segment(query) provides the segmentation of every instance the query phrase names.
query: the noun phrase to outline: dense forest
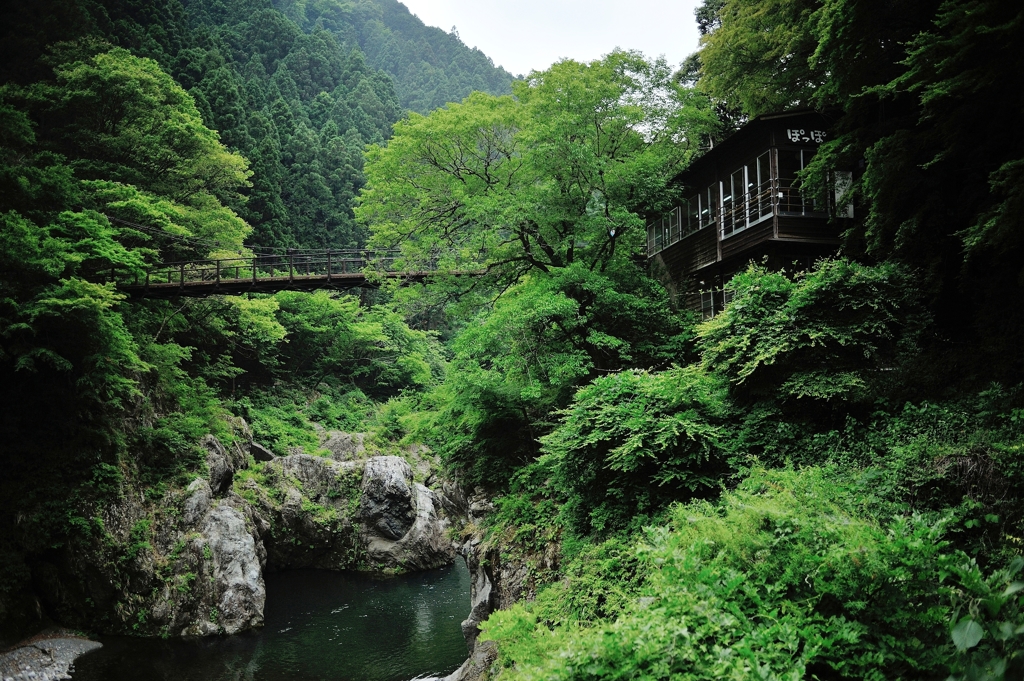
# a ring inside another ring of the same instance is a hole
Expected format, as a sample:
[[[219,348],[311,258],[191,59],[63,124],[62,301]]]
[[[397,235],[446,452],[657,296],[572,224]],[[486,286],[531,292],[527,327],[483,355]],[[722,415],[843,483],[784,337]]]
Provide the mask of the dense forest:
[[[1024,236],[1024,91],[1018,87],[1024,8],[1002,0],[928,0],[895,4],[872,0],[707,0],[696,10],[702,48],[680,67],[619,50],[589,64],[567,60],[513,82],[449,34],[421,27],[398,3],[169,3],[165,6],[51,1],[12,14],[19,42],[4,40],[0,198],[0,343],[3,455],[0,614],[9,628],[25,627],[41,563],[101,542],[119,589],[131,591],[130,565],[146,547],[147,525],[120,541],[96,521],[97,510],[130,488],[155,501],[188,484],[204,466],[196,442],[208,432],[230,442],[238,415],[277,453],[318,452],[317,427],[363,432],[383,452],[426,443],[461,486],[490,495],[496,509],[476,531],[504,562],[526,564],[535,598],[490,615],[481,635],[500,651],[492,673],[506,679],[882,679],[1020,679],[1024,671],[1021,450],[1024,445]],[[646,268],[644,227],[683,191],[672,181],[696,158],[758,114],[805,108],[830,112],[835,128],[801,177],[803,192],[827,195],[835,168],[851,168],[857,214],[837,255],[802,271],[773,271],[756,261],[731,280],[732,302],[706,322],[684,308]],[[428,284],[342,294],[323,292],[155,301],[126,300],[104,273],[138,274],[155,261],[277,247],[364,246],[398,249],[401,266],[440,268]],[[136,617],[127,598],[115,615],[95,609],[96,622]]]
[[[362,183],[362,147],[388,138],[392,124],[408,109],[423,112],[463,98],[475,89],[501,95],[509,91],[511,75],[495,66],[481,52],[466,47],[457,37],[424,25],[401,4],[390,0],[349,4],[333,1],[311,3],[229,2],[54,2],[20,4],[7,11],[0,58],[0,80],[24,84],[52,77],[53,59],[43,55],[52,44],[88,38],[98,53],[107,45],[130,50],[134,56],[152,59],[193,98],[204,125],[218,132],[223,145],[248,159],[252,183],[226,204],[255,229],[248,243],[266,248],[359,248],[367,235],[352,219],[351,204]]]

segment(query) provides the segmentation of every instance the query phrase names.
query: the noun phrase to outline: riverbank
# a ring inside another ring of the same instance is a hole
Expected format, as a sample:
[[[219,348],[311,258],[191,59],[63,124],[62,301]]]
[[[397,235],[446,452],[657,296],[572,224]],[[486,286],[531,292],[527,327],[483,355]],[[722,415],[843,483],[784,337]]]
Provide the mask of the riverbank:
[[[60,679],[70,679],[75,660],[82,655],[101,648],[102,644],[83,637],[76,632],[61,628],[50,628],[13,646],[0,654],[0,678],[4,681],[22,680],[43,681],[54,681]]]

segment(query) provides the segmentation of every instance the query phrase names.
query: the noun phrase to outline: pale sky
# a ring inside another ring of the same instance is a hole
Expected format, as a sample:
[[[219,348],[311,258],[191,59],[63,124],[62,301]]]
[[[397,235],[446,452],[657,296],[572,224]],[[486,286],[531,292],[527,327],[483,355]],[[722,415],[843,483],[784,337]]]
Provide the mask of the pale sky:
[[[697,48],[698,36],[694,14],[697,0],[400,0],[425,23],[449,31],[455,25],[463,42],[482,51],[514,75],[525,75],[531,70],[543,70],[562,57],[589,62],[617,48],[640,50],[651,58],[664,55],[674,67]]]

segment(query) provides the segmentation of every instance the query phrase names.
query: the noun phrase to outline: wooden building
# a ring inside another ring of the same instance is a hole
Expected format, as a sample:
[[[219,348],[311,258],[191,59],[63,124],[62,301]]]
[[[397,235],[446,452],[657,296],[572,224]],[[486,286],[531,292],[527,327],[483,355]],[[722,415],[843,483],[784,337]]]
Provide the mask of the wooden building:
[[[834,172],[835,190],[826,205],[802,194],[796,177],[806,167],[829,132],[829,120],[813,110],[759,116],[692,163],[677,180],[686,190],[687,199],[668,213],[648,225],[647,250],[652,273],[662,278],[691,307],[710,317],[729,300],[723,285],[733,274],[745,268],[750,261],[766,261],[771,268],[808,267],[815,259],[836,251],[845,222],[853,217],[853,208],[842,196],[853,176],[848,172]]]

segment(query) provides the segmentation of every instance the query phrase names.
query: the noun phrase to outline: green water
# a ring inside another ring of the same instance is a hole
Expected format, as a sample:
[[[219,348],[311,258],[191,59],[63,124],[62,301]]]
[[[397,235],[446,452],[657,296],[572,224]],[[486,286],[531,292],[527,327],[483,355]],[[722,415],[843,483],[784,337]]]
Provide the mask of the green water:
[[[102,637],[103,648],[78,659],[73,676],[74,681],[406,681],[417,676],[441,676],[457,669],[468,653],[459,625],[469,611],[470,574],[461,560],[452,566],[422,573],[381,580],[358,575],[315,570],[290,571],[267,576],[266,624],[262,631],[215,639],[158,640],[123,637]]]

